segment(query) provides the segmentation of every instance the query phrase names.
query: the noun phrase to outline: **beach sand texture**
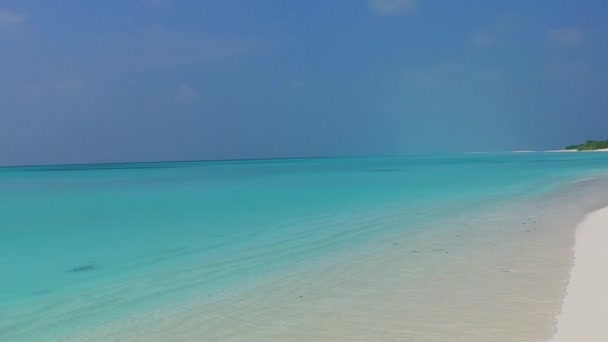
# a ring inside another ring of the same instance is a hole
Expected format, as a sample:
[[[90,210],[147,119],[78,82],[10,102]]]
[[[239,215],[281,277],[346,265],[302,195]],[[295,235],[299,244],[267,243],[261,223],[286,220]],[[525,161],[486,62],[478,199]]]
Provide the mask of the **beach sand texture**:
[[[558,319],[557,331],[550,342],[563,342],[580,341],[593,342],[608,341],[608,330],[605,326],[608,322],[608,249],[606,245],[608,238],[608,207],[589,214],[583,222],[577,227],[576,242],[574,249],[574,263],[563,304],[562,311]]]

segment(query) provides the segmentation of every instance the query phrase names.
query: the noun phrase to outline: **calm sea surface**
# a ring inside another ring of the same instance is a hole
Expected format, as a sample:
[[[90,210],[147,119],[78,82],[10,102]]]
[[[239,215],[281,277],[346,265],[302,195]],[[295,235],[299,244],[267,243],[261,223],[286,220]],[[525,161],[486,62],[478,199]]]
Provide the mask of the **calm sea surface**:
[[[570,234],[581,215],[603,203],[602,193],[608,193],[603,182],[577,186],[608,174],[608,153],[508,153],[490,154],[432,155],[398,157],[301,159],[0,168],[0,341],[127,340],[151,340],[166,331],[185,340],[198,340],[207,334],[213,340],[316,340],[353,339],[438,341],[447,336],[458,336],[456,314],[441,319],[445,326],[424,326],[425,308],[434,307],[427,316],[461,300],[460,309],[479,299],[479,306],[491,306],[505,283],[525,297],[529,309],[539,301],[555,307],[568,265]],[[538,299],[529,284],[539,272],[525,269],[531,259],[550,273],[543,278],[555,282],[554,292],[538,289]],[[376,312],[378,305],[407,322],[421,320],[407,329]],[[552,269],[550,256],[535,254],[544,249],[565,251]],[[583,206],[574,208],[571,203],[592,192],[595,197]],[[480,329],[490,334],[501,325],[488,321]],[[483,275],[496,269],[496,279],[471,283],[472,279],[494,279]],[[533,310],[549,322],[554,311],[543,313],[540,307]],[[438,301],[421,303],[422,297],[436,295]],[[410,319],[404,308],[410,313],[415,306],[420,315]],[[475,306],[470,307],[471,322],[480,322],[474,316]],[[362,327],[377,320],[386,326]],[[319,317],[333,327],[323,330]],[[531,336],[532,327],[516,337]],[[559,228],[561,238],[548,239]],[[462,340],[476,340],[463,331]],[[558,216],[566,228],[553,224]],[[179,328],[179,322],[190,322],[188,326]],[[440,288],[446,281],[452,290]]]

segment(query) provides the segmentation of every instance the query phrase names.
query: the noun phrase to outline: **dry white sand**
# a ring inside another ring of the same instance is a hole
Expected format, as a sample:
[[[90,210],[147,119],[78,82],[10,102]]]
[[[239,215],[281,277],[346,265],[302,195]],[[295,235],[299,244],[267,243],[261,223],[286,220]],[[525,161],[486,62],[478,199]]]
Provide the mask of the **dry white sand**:
[[[549,342],[576,342],[580,341],[591,342],[603,342],[608,341],[608,207],[589,214],[577,228],[576,237],[576,243],[574,249],[574,262],[562,307],[562,311],[558,319],[557,332]]]
[[[608,148],[606,149],[588,150],[581,151],[575,150],[564,150],[566,149],[558,150],[552,150],[542,151],[545,152],[608,152]]]

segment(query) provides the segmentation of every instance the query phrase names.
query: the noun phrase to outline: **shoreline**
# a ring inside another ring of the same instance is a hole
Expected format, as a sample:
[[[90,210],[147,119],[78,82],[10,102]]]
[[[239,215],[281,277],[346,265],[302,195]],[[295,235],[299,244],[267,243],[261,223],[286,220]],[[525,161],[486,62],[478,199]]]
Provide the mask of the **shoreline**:
[[[576,239],[574,247],[574,261],[562,303],[561,312],[557,315],[556,332],[548,342],[586,341],[608,341],[608,329],[604,328],[608,319],[608,249],[605,244],[608,240],[608,206],[588,214],[576,229]]]
[[[106,326],[66,337],[66,341],[104,341],[116,337],[125,341],[163,341],[178,336],[182,339],[196,341],[204,337],[215,340],[234,340],[247,339],[253,341],[281,340],[286,341],[311,340],[391,340],[458,341],[547,341],[552,335],[572,266],[572,246],[576,244],[573,231],[587,215],[608,204],[603,192],[598,191],[608,182],[604,177],[592,180],[581,180],[536,198],[504,203],[494,208],[485,208],[482,212],[454,214],[432,223],[427,227],[441,226],[449,228],[449,236],[424,228],[417,237],[407,234],[389,234],[344,255],[339,253],[318,262],[307,263],[285,273],[278,274],[217,301],[194,297],[186,306],[169,307],[155,311],[152,317],[139,316],[135,322]],[[496,331],[505,332],[497,338]]]
[[[45,311],[30,317],[38,322],[30,334],[32,340],[48,339],[51,334],[61,341],[129,341],[204,340],[295,341],[308,340],[439,341],[488,342],[547,341],[553,333],[571,270],[576,227],[591,213],[608,205],[605,189],[608,185],[608,177],[577,178],[566,181],[562,180],[533,195],[501,196],[490,202],[486,197],[468,201],[454,200],[426,207],[375,207],[357,216],[323,218],[322,222],[332,226],[345,225],[358,237],[355,244],[332,243],[335,234],[302,245],[304,249],[331,247],[331,253],[301,260],[287,268],[253,277],[228,290],[219,291],[197,285],[201,280],[209,282],[209,269],[188,265],[125,282],[113,282],[111,286],[95,289],[95,295],[107,301],[124,300],[122,294],[133,290],[133,284],[154,284],[164,282],[162,287],[138,286],[136,291],[156,296],[170,296],[170,302],[157,302],[117,317],[114,305],[109,312],[92,313],[97,321],[86,322],[65,332],[45,317],[65,317],[65,307],[85,318],[69,301],[56,301]],[[197,291],[177,298],[184,283]],[[239,264],[236,272],[260,261],[248,258],[247,264]],[[15,330],[15,337],[22,337],[23,330]]]
[[[588,150],[584,150],[566,149],[563,149],[559,150],[551,150],[541,151],[544,152],[556,153],[567,152],[608,152],[608,149],[604,149]],[[516,152],[520,152],[518,151],[513,151]]]

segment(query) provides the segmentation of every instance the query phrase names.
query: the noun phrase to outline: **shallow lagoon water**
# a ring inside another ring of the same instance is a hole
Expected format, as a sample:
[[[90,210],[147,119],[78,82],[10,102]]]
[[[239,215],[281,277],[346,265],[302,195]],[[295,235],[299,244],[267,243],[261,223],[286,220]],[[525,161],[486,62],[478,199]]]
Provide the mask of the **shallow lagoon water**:
[[[574,226],[582,214],[604,204],[605,183],[596,179],[608,172],[608,153],[507,153],[369,158],[336,158],[5,168],[0,170],[0,275],[0,339],[15,341],[65,340],[146,340],[181,335],[184,340],[195,340],[204,335],[217,340],[311,339],[330,340],[338,338],[440,340],[461,330],[453,305],[465,310],[471,330],[462,332],[462,340],[475,340],[472,332],[499,330],[504,317],[491,312],[492,305],[507,313],[517,309],[538,311],[536,316],[513,318],[514,322],[537,319],[548,328],[529,328],[510,335],[503,332],[504,340],[547,334],[568,270]],[[519,307],[494,305],[499,298],[525,298]],[[489,321],[475,327],[476,314],[487,316]]]

